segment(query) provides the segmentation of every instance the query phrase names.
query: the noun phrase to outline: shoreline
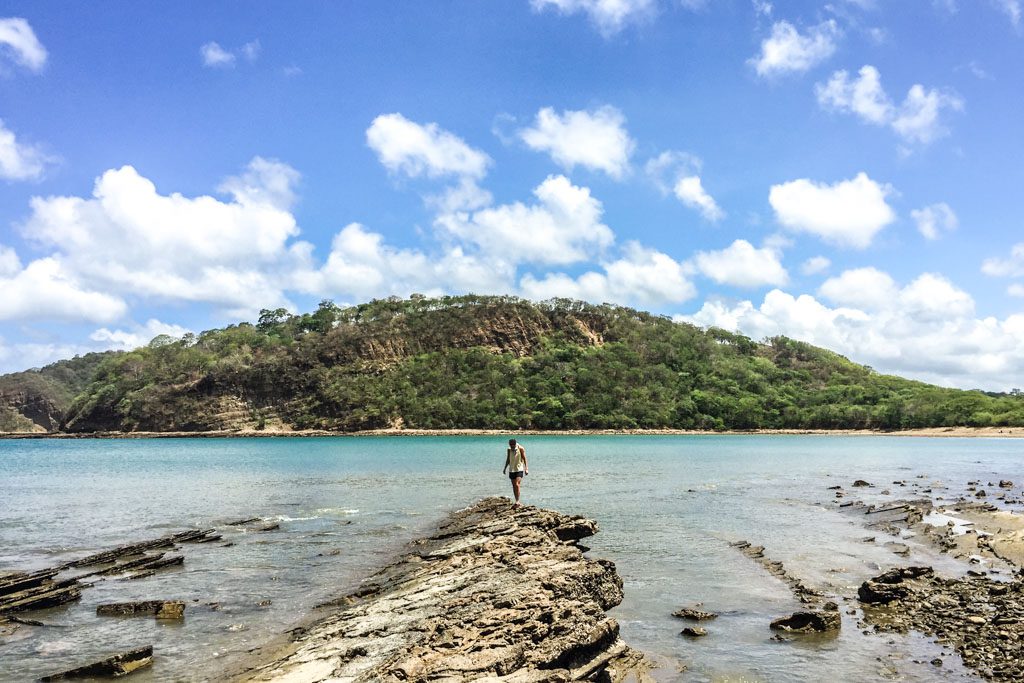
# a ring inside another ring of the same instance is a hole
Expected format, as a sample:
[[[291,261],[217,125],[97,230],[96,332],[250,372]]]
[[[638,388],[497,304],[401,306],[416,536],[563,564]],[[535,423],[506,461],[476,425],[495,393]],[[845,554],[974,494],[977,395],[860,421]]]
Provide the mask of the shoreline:
[[[148,439],[171,438],[299,438],[322,437],[364,437],[369,436],[392,437],[441,436],[597,436],[604,435],[627,436],[789,436],[801,435],[822,436],[883,436],[961,438],[1024,438],[1024,427],[959,427],[937,427],[890,431],[866,429],[764,429],[742,430],[633,429],[519,430],[481,429],[381,429],[346,432],[323,430],[218,430],[214,431],[118,432],[71,433],[63,432],[0,432],[0,440],[35,439]]]

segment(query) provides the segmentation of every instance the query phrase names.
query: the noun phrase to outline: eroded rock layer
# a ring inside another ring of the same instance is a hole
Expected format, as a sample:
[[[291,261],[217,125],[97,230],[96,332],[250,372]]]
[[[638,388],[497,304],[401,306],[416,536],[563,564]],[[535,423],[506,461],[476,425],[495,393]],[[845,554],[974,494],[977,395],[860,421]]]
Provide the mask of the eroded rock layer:
[[[646,680],[644,657],[620,641],[618,623],[604,612],[622,601],[622,582],[611,562],[586,558],[575,542],[597,532],[595,522],[533,507],[512,507],[507,499],[489,498],[451,516],[434,535],[412,544],[412,551],[368,579],[360,590],[331,603],[340,609],[314,625],[295,634],[295,641],[275,660],[244,673],[240,680],[275,681],[506,681],[513,682],[593,680],[597,681]]]

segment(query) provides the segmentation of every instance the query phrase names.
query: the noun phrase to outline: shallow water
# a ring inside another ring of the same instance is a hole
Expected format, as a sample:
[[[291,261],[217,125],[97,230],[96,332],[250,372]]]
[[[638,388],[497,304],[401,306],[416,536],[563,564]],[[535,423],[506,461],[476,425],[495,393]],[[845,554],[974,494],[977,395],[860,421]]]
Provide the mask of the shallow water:
[[[234,546],[185,545],[185,566],[134,582],[103,581],[85,590],[80,604],[26,615],[57,626],[51,628],[27,627],[0,641],[0,680],[27,680],[140,644],[155,645],[155,667],[132,676],[134,681],[202,680],[304,618],[316,603],[345,592],[449,512],[484,496],[508,494],[503,440],[490,437],[341,437],[292,439],[0,440],[0,571],[42,568],[94,551],[195,526],[217,527]],[[879,484],[914,479],[948,484],[952,496],[970,479],[1024,479],[1023,440],[815,436],[535,436],[524,439],[532,471],[523,484],[525,502],[595,518],[603,530],[589,541],[592,556],[613,559],[625,582],[626,601],[613,611],[626,641],[659,661],[658,680],[737,681],[903,680],[928,681],[972,678],[951,655],[921,636],[863,635],[856,627],[855,602],[843,603],[844,627],[839,637],[772,641],[767,622],[800,607],[786,586],[731,546],[732,541],[747,539],[810,585],[841,596],[853,596],[860,582],[890,565],[923,562],[953,574],[967,568],[908,539],[912,557],[899,558],[882,546],[893,537],[865,530],[861,520],[838,512],[826,487],[863,478]],[[95,617],[98,602],[155,598],[189,600],[185,624],[160,624],[149,618],[123,619]],[[722,615],[706,625],[710,635],[693,642],[677,635],[684,624],[669,615],[677,606],[697,602]],[[229,521],[255,516],[281,522],[280,531],[259,533],[225,525]],[[880,486],[854,494],[868,501],[896,498],[905,488],[883,497]],[[940,668],[928,663],[938,655],[945,661]]]

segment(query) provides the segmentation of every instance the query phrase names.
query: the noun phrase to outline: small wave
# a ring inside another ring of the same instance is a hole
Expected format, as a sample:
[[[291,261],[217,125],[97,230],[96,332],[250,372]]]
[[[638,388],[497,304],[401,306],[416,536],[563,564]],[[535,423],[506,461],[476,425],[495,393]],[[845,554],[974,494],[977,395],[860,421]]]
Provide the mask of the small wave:
[[[319,515],[300,517],[292,517],[285,515],[278,515],[278,516],[267,518],[269,522],[270,521],[286,522],[299,521],[305,521],[319,519],[320,517]]]
[[[343,508],[338,507],[334,508],[322,508],[315,510],[315,512],[328,515],[352,515],[357,514],[361,511],[358,509]]]

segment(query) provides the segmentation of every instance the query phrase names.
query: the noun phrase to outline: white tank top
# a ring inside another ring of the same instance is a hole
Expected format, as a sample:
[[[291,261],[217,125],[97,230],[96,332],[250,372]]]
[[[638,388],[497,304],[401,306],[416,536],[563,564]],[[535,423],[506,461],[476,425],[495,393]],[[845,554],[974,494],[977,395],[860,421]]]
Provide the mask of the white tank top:
[[[514,449],[510,448],[507,449],[509,468],[509,472],[518,472],[523,471],[523,454],[522,447],[518,444]]]

